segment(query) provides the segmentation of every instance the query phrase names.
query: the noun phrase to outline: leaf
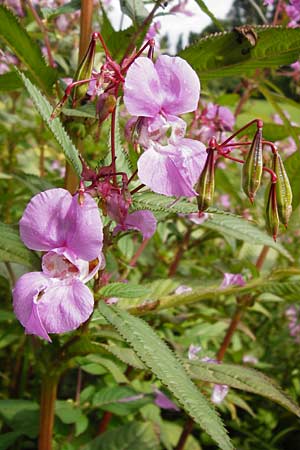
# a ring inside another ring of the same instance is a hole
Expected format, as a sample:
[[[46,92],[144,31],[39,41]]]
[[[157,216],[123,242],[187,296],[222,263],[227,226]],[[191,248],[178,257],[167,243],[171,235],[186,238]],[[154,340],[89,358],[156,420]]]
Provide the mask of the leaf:
[[[55,186],[51,183],[45,179],[33,174],[29,174],[20,172],[16,173],[14,173],[10,174],[10,176],[17,180],[29,189],[33,195],[34,195],[43,191],[54,188]]]
[[[133,23],[139,25],[146,19],[149,14],[148,10],[146,9],[142,0],[120,0],[121,11],[125,14],[132,19]]]
[[[219,417],[211,405],[190,380],[180,362],[168,347],[148,325],[147,323],[140,319],[132,316],[126,312],[112,306],[108,306],[103,302],[99,302],[99,309],[102,314],[117,330],[132,347],[148,368],[164,383],[183,406],[189,415],[206,430],[209,435],[217,442],[222,449],[231,449],[232,447],[227,434]]]
[[[11,226],[0,222],[0,259],[1,261],[18,263],[30,268],[36,269],[40,269],[40,261],[37,255],[33,252],[27,249],[24,245],[20,239],[18,231]]]
[[[110,52],[113,59],[117,59],[119,57],[124,54],[130,40],[133,36],[135,32],[133,25],[129,27],[124,30],[115,31],[111,24],[107,15],[104,9],[102,7],[102,20],[101,33],[104,40]],[[137,42],[137,46],[139,45]]]
[[[152,425],[148,422],[143,423],[137,422],[132,422],[122,426],[116,427],[103,433],[102,435],[93,440],[82,448],[82,450],[157,450],[159,447],[158,439]]]
[[[57,77],[55,70],[46,65],[44,58],[41,52],[40,47],[37,41],[32,39],[20,23],[16,16],[7,8],[3,5],[0,5],[0,37],[11,49],[15,54],[26,66],[33,80],[43,89],[47,92],[51,94],[51,88]]]
[[[147,296],[150,292],[150,290],[144,286],[131,284],[132,283],[112,283],[108,285],[101,288],[98,292],[101,296],[106,297],[114,297],[133,298]]]
[[[127,416],[131,413],[136,411],[153,400],[150,396],[145,396],[145,394],[136,391],[130,387],[126,386],[116,386],[112,387],[105,387],[100,390],[98,390],[93,399],[93,406],[98,409],[99,408],[113,413],[122,416]]]
[[[114,344],[101,344],[102,347],[109,352],[119,359],[119,360],[128,365],[138,369],[144,369],[145,367],[141,360],[137,357],[136,353],[131,349],[123,347],[120,347]]]
[[[15,442],[22,434],[22,432],[20,431],[12,431],[14,432],[3,433],[1,434],[0,439],[0,450],[6,450],[13,447],[11,447]]]
[[[70,2],[63,5],[57,8],[50,8],[46,7],[41,9],[43,16],[46,20],[52,19],[62,14],[67,14],[72,13],[80,9],[81,7],[81,0],[71,0]]]
[[[225,384],[231,387],[261,395],[281,405],[298,416],[300,416],[300,409],[296,403],[285,394],[277,383],[263,374],[256,370],[251,368],[230,364],[219,364],[207,363],[199,361],[193,361],[188,363],[189,370],[194,377],[203,381],[210,382],[217,384]]]
[[[58,118],[51,120],[49,119],[53,109],[47,100],[40,92],[23,73],[20,73],[20,76],[30,96],[33,101],[36,108],[41,116],[48,126],[52,133],[54,137],[61,146],[67,160],[73,168],[79,178],[82,171],[82,167],[81,162],[79,158],[79,153],[72,142]]]
[[[92,355],[94,354],[90,355],[86,356],[88,357],[83,358],[85,364],[90,363],[94,363],[105,368],[107,371],[111,373],[117,384],[118,383],[128,383],[128,379],[124,375],[122,371],[115,362],[108,358],[103,357],[98,355]]]
[[[288,128],[284,125],[280,125],[272,123],[268,123],[264,122],[263,131],[263,136],[265,140],[274,141],[282,140],[288,137],[290,137],[290,132]],[[300,135],[300,127],[298,127],[292,126],[292,127],[297,135]]]
[[[194,213],[198,213],[198,208],[196,203],[189,202],[189,201],[183,198],[179,199],[174,197],[170,197],[149,191],[143,191],[143,192],[134,194],[133,199],[133,203],[132,210],[148,209],[154,211],[164,211],[170,214],[175,213],[187,214]],[[223,214],[230,214],[220,210],[218,210],[215,208],[210,208],[206,211],[210,213]]]
[[[218,28],[222,31],[224,31],[224,29],[222,25],[219,21],[209,9],[203,0],[196,0],[196,2],[199,6],[202,11],[209,17],[216,26]]]
[[[280,244],[275,242],[269,235],[262,231],[256,226],[248,221],[239,217],[230,215],[216,215],[216,214],[201,224],[202,227],[216,231],[242,241],[249,242],[254,245],[266,245],[276,250],[291,261],[293,261],[293,259],[289,252]]]
[[[0,92],[2,91],[6,92],[13,91],[24,87],[19,77],[15,71],[11,71],[0,75]]]
[[[295,210],[298,206],[300,202],[300,156],[299,151],[296,151],[284,161],[284,165],[288,176],[289,178],[293,194],[293,203],[292,201],[293,210]]]
[[[253,28],[258,37],[256,45],[252,46],[250,42],[240,34],[235,31],[220,33],[209,35],[201,39],[189,47],[180,52],[179,56],[187,60],[198,73],[202,80],[232,76],[236,76],[253,72],[257,69],[270,68],[276,68],[280,66],[290,64],[299,58],[300,46],[300,29],[296,29],[276,27],[267,27],[262,26]]]

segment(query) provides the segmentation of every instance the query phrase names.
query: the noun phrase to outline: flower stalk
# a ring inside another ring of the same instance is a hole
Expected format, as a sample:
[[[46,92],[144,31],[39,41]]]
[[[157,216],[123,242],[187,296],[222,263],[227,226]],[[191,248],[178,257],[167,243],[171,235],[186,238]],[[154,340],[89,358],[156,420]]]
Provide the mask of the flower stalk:
[[[38,450],[52,450],[52,440],[54,420],[55,410],[55,404],[57,392],[58,380],[58,376],[45,375],[42,380],[41,398],[40,407],[40,423],[39,427],[40,431],[39,436]]]

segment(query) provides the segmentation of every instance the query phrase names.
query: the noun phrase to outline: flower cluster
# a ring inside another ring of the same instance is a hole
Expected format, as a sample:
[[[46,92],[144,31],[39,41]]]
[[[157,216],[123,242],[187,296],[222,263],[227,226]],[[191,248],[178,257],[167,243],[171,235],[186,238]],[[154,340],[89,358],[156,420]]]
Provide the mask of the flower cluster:
[[[229,108],[215,104],[210,102],[204,106],[201,110],[196,111],[192,126],[192,132],[194,136],[201,141],[208,142],[210,138],[218,135],[220,140],[225,139],[225,131],[232,131],[235,124],[235,118],[233,114]]]
[[[92,315],[94,302],[92,293],[85,284],[91,279],[104,263],[102,252],[102,223],[96,202],[87,193],[79,203],[78,194],[72,197],[70,193],[63,189],[52,189],[34,196],[27,206],[20,222],[20,236],[27,247],[33,250],[45,252],[42,259],[42,272],[35,272],[27,273],[19,278],[13,291],[14,310],[17,317],[25,328],[26,333],[37,335],[44,339],[51,341],[48,333],[62,333],[76,329]]]

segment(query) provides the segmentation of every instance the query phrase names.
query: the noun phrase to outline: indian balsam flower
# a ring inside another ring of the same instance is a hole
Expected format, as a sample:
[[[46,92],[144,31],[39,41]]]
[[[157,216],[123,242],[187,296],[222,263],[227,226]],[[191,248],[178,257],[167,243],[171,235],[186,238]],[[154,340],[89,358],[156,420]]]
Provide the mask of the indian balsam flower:
[[[27,334],[33,334],[50,341],[49,333],[63,333],[76,329],[89,318],[93,311],[94,304],[93,295],[89,288],[85,285],[95,274],[103,264],[102,247],[102,224],[97,204],[90,195],[84,194],[83,201],[79,202],[78,195],[72,197],[70,193],[63,189],[52,189],[36,195],[28,204],[20,221],[20,232],[21,238],[27,247],[33,250],[45,252],[42,258],[42,271],[27,273],[19,278],[13,291],[13,303],[16,316],[24,327]]]
[[[199,177],[204,165],[206,157],[205,147],[201,142],[185,138],[186,123],[178,115],[194,111],[197,107],[200,93],[200,83],[196,73],[183,58],[161,55],[154,64],[149,58],[141,57],[136,59],[129,69],[124,83],[124,102],[127,109],[130,114],[139,118],[137,123],[138,131],[138,141],[145,151],[138,160],[138,175],[142,183],[149,187],[155,192],[170,196],[193,196],[197,195],[193,187]]]

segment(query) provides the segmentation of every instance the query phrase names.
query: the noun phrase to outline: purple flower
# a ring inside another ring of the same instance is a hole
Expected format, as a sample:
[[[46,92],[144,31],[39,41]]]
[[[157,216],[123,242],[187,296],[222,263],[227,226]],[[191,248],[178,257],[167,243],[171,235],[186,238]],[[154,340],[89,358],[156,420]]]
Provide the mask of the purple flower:
[[[207,142],[211,137],[216,136],[217,133],[222,133],[221,140],[223,139],[223,132],[228,131],[232,131],[235,123],[235,118],[232,112],[226,107],[211,103],[208,103],[203,109],[200,113],[196,112],[196,120],[197,128],[193,130],[194,135],[196,135],[201,141]]]
[[[285,7],[286,12],[289,17],[291,20],[289,23],[290,28],[291,27],[297,27],[300,20],[300,0],[290,0],[290,4],[286,6]]]
[[[171,410],[180,411],[180,410],[177,405],[166,396],[163,392],[156,388],[154,388],[155,398],[155,404],[161,408],[162,409],[166,409]]]
[[[154,64],[149,58],[139,57],[130,67],[127,74],[124,87],[124,102],[130,114],[139,118],[136,123],[136,129],[139,135],[138,141],[146,150],[138,162],[138,174],[141,181],[155,192],[171,196],[193,196],[197,195],[193,188],[203,168],[206,157],[205,147],[202,143],[184,138],[186,123],[177,116],[195,110],[198,103],[200,91],[200,82],[194,70],[181,58],[161,55]],[[167,132],[171,127],[171,137],[167,139]]]
[[[185,15],[189,17],[193,16],[194,14],[193,12],[188,10],[187,8],[188,0],[179,0],[179,3],[171,8],[170,11],[170,13],[180,13]]]
[[[197,354],[198,353],[202,350],[202,347],[200,346],[196,346],[192,344],[191,344],[188,351],[188,358],[189,360],[193,360],[198,359]]]
[[[264,0],[264,4],[263,2],[264,6],[274,5],[272,4],[274,4],[274,0]]]
[[[174,292],[177,296],[178,295],[185,293],[192,292],[192,288],[188,286],[184,285],[181,285],[177,287]]]
[[[228,393],[229,389],[229,387],[230,386],[226,385],[215,384],[213,390],[211,397],[211,401],[216,404],[220,404],[225,398]]]
[[[33,250],[46,252],[42,259],[42,272],[33,272],[23,275],[17,282],[13,291],[14,310],[17,317],[24,327],[27,334],[35,334],[51,342],[48,333],[62,333],[76,329],[89,318],[93,310],[94,301],[92,293],[85,285],[95,274],[102,264],[102,224],[97,205],[94,199],[87,194],[83,197],[83,203],[79,204],[78,194],[72,197],[70,193],[63,189],[52,189],[34,196],[27,206],[20,222],[20,236],[27,247]]]
[[[240,274],[224,273],[224,277],[220,287],[221,288],[223,289],[233,285],[239,286],[243,286],[246,284],[243,276]]]
[[[142,234],[143,240],[148,239],[152,237],[156,230],[157,222],[152,212],[147,210],[140,210],[142,211],[137,211],[127,215],[126,219],[124,220],[123,224],[119,224],[115,227],[114,232],[129,230],[130,229],[138,231]]]

